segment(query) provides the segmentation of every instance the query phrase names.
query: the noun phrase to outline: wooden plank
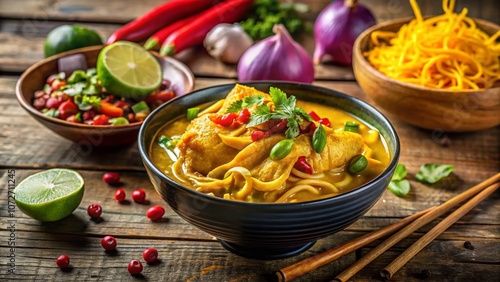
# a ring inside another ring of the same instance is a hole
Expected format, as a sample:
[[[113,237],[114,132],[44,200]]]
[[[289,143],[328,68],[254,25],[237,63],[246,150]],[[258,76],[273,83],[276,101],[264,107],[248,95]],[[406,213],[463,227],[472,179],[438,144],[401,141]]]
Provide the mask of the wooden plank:
[[[273,281],[274,271],[333,247],[336,243],[346,241],[361,234],[343,231],[335,236],[335,240],[320,240],[309,250],[293,258],[270,261],[251,260],[236,256],[223,249],[217,241],[189,241],[165,239],[129,238],[117,237],[118,245],[116,253],[105,253],[100,245],[101,236],[92,236],[61,234],[56,236],[41,232],[31,233],[15,231],[15,274],[2,276],[10,281],[31,281],[38,280],[42,277],[66,281],[136,281],[126,270],[126,266],[131,259],[139,259],[143,250],[150,247],[157,248],[161,262],[150,265],[144,264],[144,269],[140,278],[152,281]],[[425,248],[397,273],[393,280],[415,282],[426,278],[430,281],[495,281],[499,273],[499,263],[497,254],[500,249],[500,241],[471,241],[474,250],[464,249],[464,242],[458,240],[448,241],[436,240]],[[352,264],[358,257],[367,253],[374,246],[369,246],[347,255],[294,280],[295,281],[328,281]],[[382,255],[351,279],[354,281],[380,281],[379,270],[385,266],[415,240],[408,238]],[[55,260],[62,253],[69,255],[71,261],[69,271],[61,271],[56,267]],[[7,264],[2,263],[0,270],[7,274]],[[474,271],[463,271],[473,266]],[[6,242],[1,242],[2,248]]]

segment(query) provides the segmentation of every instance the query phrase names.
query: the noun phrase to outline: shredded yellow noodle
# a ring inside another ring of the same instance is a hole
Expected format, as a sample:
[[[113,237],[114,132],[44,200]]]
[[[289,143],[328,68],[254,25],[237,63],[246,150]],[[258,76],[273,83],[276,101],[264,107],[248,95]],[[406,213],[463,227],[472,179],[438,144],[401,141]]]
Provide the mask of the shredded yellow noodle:
[[[400,28],[397,33],[386,31],[374,31],[369,37],[374,48],[363,54],[373,66],[388,77],[401,81],[432,88],[455,90],[473,89],[474,90],[490,88],[500,79],[500,45],[497,41],[500,36],[500,30],[490,36],[476,27],[476,22],[467,16],[467,9],[465,8],[458,14],[454,13],[455,0],[442,0],[442,6],[444,14],[426,19],[424,19],[416,0],[409,0],[416,18]]]

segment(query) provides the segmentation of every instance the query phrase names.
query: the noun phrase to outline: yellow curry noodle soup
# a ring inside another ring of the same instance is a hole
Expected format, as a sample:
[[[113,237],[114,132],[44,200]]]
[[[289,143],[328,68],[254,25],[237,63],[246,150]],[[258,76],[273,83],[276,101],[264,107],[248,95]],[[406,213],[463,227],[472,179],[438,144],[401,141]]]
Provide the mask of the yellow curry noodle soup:
[[[227,199],[251,202],[275,203],[288,203],[308,201],[334,196],[360,186],[379,175],[389,165],[390,155],[385,142],[378,131],[354,116],[335,108],[304,101],[297,101],[293,94],[288,95],[279,89],[271,87],[268,94],[252,88],[237,84],[224,99],[212,104],[189,109],[186,116],[182,116],[168,123],[159,130],[150,149],[150,154],[155,165],[171,178],[180,184],[206,194]]]

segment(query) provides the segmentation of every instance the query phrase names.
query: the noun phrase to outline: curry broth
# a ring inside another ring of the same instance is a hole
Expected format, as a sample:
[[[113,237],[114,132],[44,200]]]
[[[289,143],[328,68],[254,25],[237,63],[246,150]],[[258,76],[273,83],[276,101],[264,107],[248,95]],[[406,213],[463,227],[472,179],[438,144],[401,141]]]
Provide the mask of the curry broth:
[[[368,139],[374,139],[374,135],[378,135],[376,140],[370,143],[369,147],[373,151],[367,168],[360,175],[348,176],[345,171],[339,172],[325,173],[325,177],[321,178],[331,183],[336,183],[340,191],[338,194],[351,190],[369,181],[382,173],[385,168],[389,165],[391,157],[387,144],[381,135],[371,126],[359,119],[338,109],[315,103],[297,100],[297,106],[303,109],[307,112],[312,111],[316,112],[321,117],[326,117],[330,120],[332,129],[343,129],[346,121],[356,121],[359,125],[359,133],[365,141]],[[189,188],[196,189],[193,184],[189,179],[180,179],[172,171],[172,166],[174,159],[168,154],[172,154],[158,144],[159,137],[163,135],[169,138],[181,137],[189,123],[185,116],[181,116],[166,124],[158,131],[150,148],[150,156],[154,164],[164,173],[171,178]],[[273,193],[284,193],[280,190],[271,192],[261,192],[257,191],[251,195],[254,199],[249,201],[264,202],[268,202],[277,197]],[[333,196],[334,194],[321,192],[320,196],[313,196],[305,192],[297,192],[294,197],[295,201],[308,201],[320,198]],[[346,181],[345,185],[341,184]],[[348,182],[346,178],[350,178]]]

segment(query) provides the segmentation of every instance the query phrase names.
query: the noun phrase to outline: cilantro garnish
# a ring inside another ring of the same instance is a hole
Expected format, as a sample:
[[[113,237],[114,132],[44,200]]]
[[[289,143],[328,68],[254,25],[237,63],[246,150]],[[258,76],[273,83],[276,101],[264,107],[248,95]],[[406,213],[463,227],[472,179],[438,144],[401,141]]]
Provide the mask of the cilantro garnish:
[[[249,127],[256,126],[272,119],[287,120],[287,129],[285,133],[287,138],[294,138],[298,136],[300,132],[299,126],[304,120],[313,121],[312,117],[303,110],[303,109],[296,107],[296,98],[293,96],[288,97],[282,90],[271,86],[269,93],[275,108],[273,112],[268,105],[264,104],[260,105],[252,114],[250,118],[250,122],[246,125]]]
[[[388,188],[391,192],[397,196],[404,196],[408,194],[410,190],[410,182],[407,180],[403,178],[405,178],[407,174],[407,170],[404,164],[397,164],[395,171],[393,175],[389,184]]]
[[[420,168],[418,172],[415,176],[416,179],[421,182],[428,183],[432,184],[437,182],[443,178],[446,177],[453,172],[454,168],[455,167],[451,165],[433,164],[423,164]]]
[[[264,97],[261,95],[253,95],[245,97],[243,100],[239,100],[234,102],[230,105],[226,111],[226,113],[237,112],[238,112],[244,108],[247,108],[256,105],[262,105],[264,101]]]

